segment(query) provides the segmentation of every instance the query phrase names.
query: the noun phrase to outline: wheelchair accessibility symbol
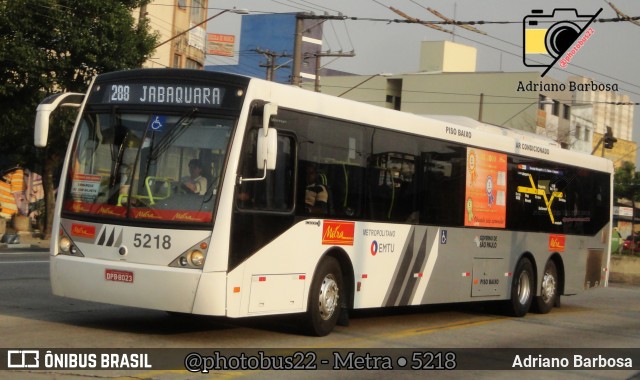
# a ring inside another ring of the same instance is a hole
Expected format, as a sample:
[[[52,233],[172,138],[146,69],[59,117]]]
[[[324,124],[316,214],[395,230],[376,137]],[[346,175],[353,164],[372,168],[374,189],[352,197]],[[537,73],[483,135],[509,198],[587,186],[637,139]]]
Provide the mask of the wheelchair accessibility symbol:
[[[443,244],[447,244],[447,230],[442,230],[440,237],[440,243]]]
[[[164,116],[160,116],[154,115],[151,117],[150,128],[154,131],[160,132],[163,131],[166,119],[166,117]]]

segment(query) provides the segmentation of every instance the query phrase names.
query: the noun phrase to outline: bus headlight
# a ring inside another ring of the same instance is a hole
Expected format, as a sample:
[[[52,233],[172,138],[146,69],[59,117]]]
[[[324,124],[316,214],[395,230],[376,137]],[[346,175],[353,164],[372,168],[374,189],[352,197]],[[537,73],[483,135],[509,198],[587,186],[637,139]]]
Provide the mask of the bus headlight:
[[[64,236],[60,238],[59,243],[59,247],[60,251],[66,254],[70,252],[70,249],[72,244],[70,239],[65,236]]]
[[[188,259],[189,261],[193,266],[200,267],[204,264],[204,255],[201,251],[197,250],[196,250],[189,252]]]
[[[202,269],[205,263],[207,254],[210,244],[209,245],[210,238],[206,238],[208,239],[203,240],[192,246],[181,254],[168,265],[171,267],[190,269]]]

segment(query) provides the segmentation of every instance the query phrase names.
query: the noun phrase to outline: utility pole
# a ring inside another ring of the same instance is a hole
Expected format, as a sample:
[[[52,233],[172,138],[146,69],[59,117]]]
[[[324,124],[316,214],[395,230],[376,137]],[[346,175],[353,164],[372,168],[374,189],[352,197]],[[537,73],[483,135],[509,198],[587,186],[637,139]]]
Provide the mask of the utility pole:
[[[266,80],[271,81],[275,80],[274,76],[276,68],[289,67],[287,66],[280,66],[276,67],[276,58],[281,57],[292,57],[284,53],[280,53],[280,54],[258,48],[252,50],[264,55],[267,61],[267,64],[260,64],[260,67],[264,67],[267,69],[266,74]]]
[[[301,81],[301,75],[303,59],[308,57],[303,57],[303,45],[302,47],[304,33],[313,28],[318,24],[303,30],[305,20],[320,20],[321,23],[327,20],[345,20],[345,16],[340,15],[336,16],[326,15],[316,15],[308,13],[298,13],[296,16],[296,21],[294,47],[291,82],[292,85],[299,86]],[[311,57],[316,56],[316,82],[317,80],[319,66],[318,61],[320,56],[326,53],[318,52],[311,55]],[[356,56],[353,52],[341,55],[351,57]],[[343,53],[334,53],[338,55]]]
[[[295,37],[294,43],[293,68],[291,80],[291,84],[295,86],[300,86],[300,75],[302,63],[301,54],[302,56],[302,48],[303,20],[304,20],[303,16],[305,15],[309,16],[309,14],[298,13],[296,16]]]
[[[320,72],[321,64],[320,66],[321,57],[354,57],[355,55],[354,51],[347,53],[339,52],[333,53],[331,51],[323,52],[314,53],[313,55],[315,58],[315,79],[314,92],[320,92]]]

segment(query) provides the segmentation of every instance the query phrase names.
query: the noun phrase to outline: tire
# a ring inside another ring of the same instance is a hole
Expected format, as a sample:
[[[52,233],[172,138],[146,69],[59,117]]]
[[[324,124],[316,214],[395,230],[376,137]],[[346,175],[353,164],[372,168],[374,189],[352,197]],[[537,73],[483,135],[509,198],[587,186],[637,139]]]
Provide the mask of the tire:
[[[511,292],[511,297],[509,301],[507,301],[506,308],[507,314],[516,317],[522,317],[526,315],[530,308],[533,300],[534,288],[534,276],[533,267],[530,260],[526,258],[522,258],[516,266],[513,278]]]
[[[535,297],[533,304],[533,310],[538,313],[545,314],[550,312],[553,307],[557,304],[557,298],[559,297],[558,288],[558,277],[556,265],[552,260],[549,260],[545,266],[540,289],[540,295]]]
[[[326,336],[333,330],[336,325],[341,309],[340,304],[344,291],[342,274],[340,266],[337,260],[332,257],[325,257],[320,263],[313,278],[310,290],[307,311],[307,330],[310,335],[319,336]]]

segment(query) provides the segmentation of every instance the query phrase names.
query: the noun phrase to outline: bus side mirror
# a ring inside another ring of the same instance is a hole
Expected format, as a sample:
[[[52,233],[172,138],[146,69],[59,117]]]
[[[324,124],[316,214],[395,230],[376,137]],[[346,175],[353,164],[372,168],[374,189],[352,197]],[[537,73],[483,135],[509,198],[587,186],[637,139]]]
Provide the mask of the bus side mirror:
[[[263,105],[262,133],[258,132],[256,163],[258,169],[265,169],[266,164],[266,170],[273,170],[276,168],[277,146],[277,131],[272,128],[269,128],[271,117],[277,115],[278,109],[278,105],[274,103],[267,103]]]
[[[261,181],[267,178],[267,170],[276,170],[277,148],[278,139],[277,132],[274,128],[269,128],[269,125],[271,117],[277,114],[278,108],[277,104],[271,103],[267,103],[263,106],[262,129],[257,132],[256,151],[256,163],[257,169],[263,171],[262,176],[258,178],[248,178],[238,177],[238,183],[240,184],[250,181]]]
[[[40,104],[37,108],[36,114],[34,134],[34,145],[37,147],[44,147],[47,145],[49,125],[49,121],[50,115],[54,108],[49,104]]]
[[[275,170],[276,166],[277,152],[277,131],[273,128],[268,128],[266,137],[263,133],[259,133],[257,139],[257,152],[256,156],[257,160],[256,164],[258,169]]]
[[[271,117],[277,115],[278,109],[278,105],[274,103],[266,103],[263,107],[263,121],[262,119],[263,132],[266,136],[269,125]]]
[[[44,99],[38,106],[36,110],[36,116],[34,132],[34,145],[37,147],[44,147],[47,145],[49,126],[49,121],[51,113],[59,106],[75,107],[79,107],[83,101],[86,94],[69,92],[52,95]]]

